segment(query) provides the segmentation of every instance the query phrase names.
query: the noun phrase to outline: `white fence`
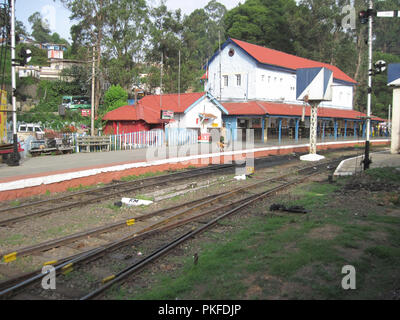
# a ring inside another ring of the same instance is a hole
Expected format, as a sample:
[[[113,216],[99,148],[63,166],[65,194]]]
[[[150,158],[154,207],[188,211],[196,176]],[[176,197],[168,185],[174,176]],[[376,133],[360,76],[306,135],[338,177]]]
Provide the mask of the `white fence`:
[[[151,147],[160,147],[165,144],[169,146],[177,146],[189,144],[196,144],[198,141],[198,135],[197,130],[190,129],[170,128],[165,131],[161,130],[135,132],[116,135],[109,135],[110,143],[110,151],[123,150],[130,150]],[[83,136],[75,133],[68,136],[64,135],[64,139],[70,137],[72,146],[75,146],[75,152],[80,152],[76,142],[76,137]]]
[[[128,133],[116,135],[110,135],[110,151],[123,150],[130,150],[143,148],[152,147],[162,146],[164,142],[164,132],[161,130],[154,131],[145,131]]]
[[[177,146],[191,144],[196,144],[198,141],[198,131],[193,129],[177,128],[166,128],[165,130],[166,140],[167,144],[168,142],[168,146]]]

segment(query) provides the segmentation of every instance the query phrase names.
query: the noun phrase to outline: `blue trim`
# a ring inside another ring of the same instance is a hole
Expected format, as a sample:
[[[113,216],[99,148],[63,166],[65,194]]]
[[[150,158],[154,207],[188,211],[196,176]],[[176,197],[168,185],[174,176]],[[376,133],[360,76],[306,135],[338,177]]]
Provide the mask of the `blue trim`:
[[[357,135],[357,124],[354,120],[353,125],[354,135],[355,139]]]
[[[323,121],[323,127],[322,138],[324,141],[325,137],[325,129],[326,123],[327,122]]]
[[[295,135],[295,140],[298,141],[299,129],[299,124],[300,118],[297,118],[296,120]]]
[[[229,113],[210,93],[206,92],[204,95],[187,108],[184,112],[184,114],[186,114],[191,110],[199,103],[205,99],[206,97],[210,99],[210,101],[216,105],[220,110],[226,114],[230,114]]]
[[[345,128],[344,133],[344,137],[347,137],[347,120],[345,120],[345,126],[344,130]]]
[[[355,86],[359,84],[358,83],[354,83],[343,80],[342,80],[335,78],[334,77],[334,82],[336,82],[340,84],[351,86]]]
[[[366,136],[366,123],[364,120],[362,129],[363,131],[363,138],[367,137]]]
[[[281,143],[281,135],[282,131],[281,133],[282,125],[282,120],[280,117],[279,122],[279,143]]]
[[[261,132],[262,137],[261,138],[262,142],[265,142],[264,137],[265,123],[265,117],[262,117],[262,122],[261,120],[262,126],[262,134]]]
[[[334,139],[337,140],[338,136],[338,126],[337,121],[338,120],[334,119]]]
[[[203,95],[203,96],[196,101],[185,110],[184,113],[185,114],[187,113],[192,109],[200,102],[204,100],[206,96],[206,94]]]
[[[217,99],[209,92],[206,92],[207,97],[211,100],[210,101],[216,105],[221,110],[227,115],[229,115],[228,109],[227,111],[224,107],[223,107],[221,103],[219,103]]]

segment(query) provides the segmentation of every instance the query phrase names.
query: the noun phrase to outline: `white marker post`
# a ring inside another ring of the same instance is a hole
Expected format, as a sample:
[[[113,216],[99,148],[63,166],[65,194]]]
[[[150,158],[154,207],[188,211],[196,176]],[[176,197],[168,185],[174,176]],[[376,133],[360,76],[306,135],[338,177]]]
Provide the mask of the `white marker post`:
[[[400,62],[395,64],[389,64],[388,71],[388,86],[394,87],[393,94],[393,106],[391,126],[391,153],[396,154],[400,153]]]
[[[296,73],[297,91],[297,99],[309,102],[311,107],[310,122],[310,153],[300,157],[301,160],[306,161],[319,161],[325,157],[317,154],[317,119],[318,107],[322,101],[332,101],[332,91],[333,75],[332,71],[326,68],[318,67],[316,68],[310,68],[298,69]]]

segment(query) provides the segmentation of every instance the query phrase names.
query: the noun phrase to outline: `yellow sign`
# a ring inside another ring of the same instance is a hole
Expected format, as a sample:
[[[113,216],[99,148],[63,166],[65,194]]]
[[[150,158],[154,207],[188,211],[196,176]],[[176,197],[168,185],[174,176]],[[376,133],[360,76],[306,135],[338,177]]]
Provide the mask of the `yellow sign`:
[[[0,90],[1,97],[0,100],[0,143],[7,143],[7,125],[6,127],[7,112],[5,112],[7,109],[7,92],[4,90]]]
[[[218,127],[218,123],[212,123],[212,127]]]

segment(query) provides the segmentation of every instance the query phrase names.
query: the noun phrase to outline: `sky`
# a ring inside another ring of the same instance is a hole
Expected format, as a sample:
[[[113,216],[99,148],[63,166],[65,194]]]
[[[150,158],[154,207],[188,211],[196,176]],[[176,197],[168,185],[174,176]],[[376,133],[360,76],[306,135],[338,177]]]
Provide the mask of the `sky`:
[[[52,0],[16,0],[16,19],[21,20],[30,34],[31,30],[31,27],[28,21],[29,16],[36,12],[41,13],[43,17],[47,18],[50,24],[50,28],[52,32],[57,32],[61,37],[71,41],[70,32],[70,27],[75,23],[69,19],[70,14],[69,10],[64,7],[59,0],[54,1]],[[175,10],[180,8],[184,14],[189,14],[196,9],[204,7],[210,0],[167,0],[167,5],[170,10]],[[236,6],[240,1],[244,4],[245,0],[219,0],[219,2],[225,5],[228,10]],[[159,4],[159,0],[147,0],[149,4],[155,5]]]

